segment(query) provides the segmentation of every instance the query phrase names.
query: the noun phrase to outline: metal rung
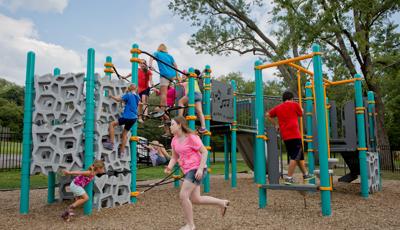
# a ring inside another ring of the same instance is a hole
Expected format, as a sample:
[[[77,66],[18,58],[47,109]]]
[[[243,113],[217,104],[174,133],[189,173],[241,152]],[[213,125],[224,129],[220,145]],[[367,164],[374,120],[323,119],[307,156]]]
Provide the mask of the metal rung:
[[[335,158],[328,158],[328,168],[331,169],[335,167],[338,162],[339,164],[339,159]]]
[[[320,175],[320,170],[318,169],[319,170],[314,170],[314,175]],[[329,169],[328,172],[330,176],[333,175],[333,170],[331,169]]]
[[[281,184],[268,184],[260,186],[263,188],[274,190],[287,190],[304,191],[318,191],[318,186],[317,186],[313,184],[293,184],[289,185]]]

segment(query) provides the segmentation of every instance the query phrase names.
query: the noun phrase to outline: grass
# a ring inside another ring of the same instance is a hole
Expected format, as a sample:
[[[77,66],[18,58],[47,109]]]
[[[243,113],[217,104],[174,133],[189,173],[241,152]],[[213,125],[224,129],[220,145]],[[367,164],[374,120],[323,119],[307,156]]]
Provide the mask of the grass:
[[[20,189],[20,176],[21,170],[13,170],[11,171],[0,172],[0,189],[4,190],[9,189]],[[150,167],[142,168],[137,171],[137,180],[145,180],[160,179],[166,176],[163,171],[164,166],[159,166],[155,167]],[[33,189],[38,188],[47,187],[47,176],[42,174],[37,175],[30,176],[30,188]],[[213,175],[224,174],[224,162],[219,162],[211,165],[212,172],[210,173]],[[247,171],[251,171],[244,162],[237,162],[237,171],[240,172]]]
[[[19,170],[12,170],[10,171],[0,172],[0,189],[16,189],[20,188],[20,178],[21,171]],[[47,186],[47,176],[40,174],[39,175],[35,175],[30,177],[30,188],[32,189],[36,188],[45,187]]]
[[[0,154],[21,154],[22,152],[22,144],[23,143],[19,142],[1,141],[0,144]]]

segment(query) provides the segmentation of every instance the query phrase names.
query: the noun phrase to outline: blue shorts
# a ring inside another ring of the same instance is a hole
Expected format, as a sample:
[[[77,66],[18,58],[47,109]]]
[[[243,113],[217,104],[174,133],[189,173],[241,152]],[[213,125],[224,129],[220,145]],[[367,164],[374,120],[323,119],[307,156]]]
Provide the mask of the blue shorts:
[[[195,175],[197,171],[197,169],[193,169],[188,172],[184,175],[184,180],[186,180],[197,185],[200,185],[201,184],[203,179],[204,179],[208,172],[207,173],[207,169],[206,167],[203,171],[203,177],[199,180],[198,181],[195,177]]]
[[[70,186],[70,190],[74,195],[75,196],[81,196],[87,193],[86,192],[81,186],[79,186],[74,184],[74,182],[71,182]]]
[[[195,93],[195,102],[202,102],[202,93],[196,92]]]

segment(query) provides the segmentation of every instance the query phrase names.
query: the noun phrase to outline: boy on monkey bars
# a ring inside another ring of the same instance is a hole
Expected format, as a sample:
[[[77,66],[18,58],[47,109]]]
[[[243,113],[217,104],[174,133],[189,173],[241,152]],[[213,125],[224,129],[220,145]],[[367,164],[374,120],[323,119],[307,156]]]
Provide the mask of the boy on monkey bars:
[[[283,103],[278,105],[273,108],[266,114],[268,119],[275,127],[281,134],[281,136],[285,144],[288,155],[290,159],[288,171],[288,175],[284,178],[285,184],[290,185],[295,183],[293,176],[296,166],[298,165],[303,174],[304,181],[308,181],[314,178],[314,176],[309,175],[305,166],[301,135],[302,135],[299,130],[298,118],[302,119],[303,111],[298,103],[293,101],[294,95],[290,91],[285,91],[282,97]],[[278,125],[276,122],[275,118],[278,118]]]

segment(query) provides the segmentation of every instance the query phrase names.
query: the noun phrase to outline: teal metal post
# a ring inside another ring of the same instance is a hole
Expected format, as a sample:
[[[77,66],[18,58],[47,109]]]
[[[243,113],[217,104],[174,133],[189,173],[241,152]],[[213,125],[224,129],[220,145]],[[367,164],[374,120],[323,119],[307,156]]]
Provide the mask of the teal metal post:
[[[188,105],[188,117],[185,118],[188,120],[188,125],[190,129],[195,130],[195,117],[194,119],[195,113],[195,102],[194,98],[195,92],[194,93],[195,87],[194,89],[195,79],[196,75],[193,68],[190,68],[189,70],[189,74],[188,93],[188,98],[189,96]]]
[[[24,107],[23,132],[23,151],[22,158],[21,181],[20,204],[20,214],[28,214],[29,210],[29,201],[30,179],[30,165],[32,145],[32,116],[33,108],[34,86],[35,58],[35,53],[31,51],[27,53],[27,64],[26,73],[25,92]]]
[[[312,86],[311,82],[307,82],[305,88],[306,99],[305,97],[306,105],[305,113],[306,117],[306,128],[307,134],[306,132],[307,148],[307,153],[308,163],[309,173],[313,175],[314,174],[315,166],[315,162],[313,144],[313,129],[312,131],[313,126],[312,122],[313,122],[312,116],[313,108],[313,103]],[[311,179],[310,183],[315,184],[315,179]]]
[[[255,131],[257,128],[256,121],[257,119],[255,110],[256,106],[256,93],[254,90],[253,95],[255,96],[251,98],[251,102],[250,107],[251,105],[251,126],[254,127]],[[253,182],[256,183],[257,183],[259,174],[254,173]],[[257,149],[255,148],[253,148],[253,159],[256,159],[256,155]],[[259,171],[257,169],[258,165],[256,164],[254,164],[254,172],[255,172]],[[257,135],[253,133],[254,141]]]
[[[376,152],[376,143],[375,124],[375,105],[374,92],[372,91],[368,91],[368,110],[369,124],[369,128],[370,144],[372,148],[373,151]],[[380,170],[380,156],[378,152],[378,167],[379,187],[379,191],[383,190],[382,189],[382,184]]]
[[[93,163],[94,157],[94,119],[95,99],[94,95],[95,81],[94,71],[95,67],[95,50],[91,47],[88,51],[87,63],[86,84],[86,101],[85,124],[84,128],[85,132],[85,138],[84,167],[86,171]],[[91,215],[92,211],[93,191],[93,180],[85,188],[86,192],[89,197],[88,201],[84,205],[84,215]]]
[[[264,121],[265,123],[264,112],[263,89],[262,70],[258,69],[255,69],[255,79],[256,105],[255,109],[257,134],[256,139],[256,157],[254,162],[256,166],[255,167],[256,171],[255,172],[256,179],[256,183],[262,185],[266,184],[266,169],[265,146],[265,142],[263,137],[265,136]],[[265,208],[267,201],[267,192],[266,188],[259,187],[259,208]],[[255,61],[255,67],[256,67],[262,64],[261,61]]]
[[[364,198],[368,198],[369,193],[368,192],[368,177],[366,153],[366,145],[365,122],[365,117],[364,119],[365,108],[363,105],[362,89],[361,80],[361,74],[355,74],[354,78],[358,79],[354,83],[355,91],[356,114],[357,120],[357,129],[359,160],[360,168],[361,190],[361,196]]]
[[[236,153],[237,127],[237,123],[236,98],[236,84],[234,80],[231,80],[231,84],[233,95],[233,120],[231,128],[231,159],[232,163],[231,170],[231,187],[236,189],[237,185],[237,158]]]
[[[229,158],[229,145],[228,134],[224,134],[224,176],[225,180],[229,180],[229,163],[230,165]]]
[[[203,137],[203,143],[206,147],[208,150],[207,165],[208,169],[212,169],[210,167],[210,152],[211,148],[210,143],[211,135],[210,128],[211,110],[210,99],[211,95],[211,91],[210,76],[211,70],[209,65],[205,65],[205,75],[203,76],[204,80],[204,87],[203,106],[206,128],[209,132],[205,133]],[[204,192],[206,193],[210,192],[210,176],[208,172],[205,177],[203,182],[204,186]]]
[[[137,177],[137,143],[138,139],[137,132],[138,122],[135,122],[131,129],[131,138],[133,137],[134,138],[130,140],[130,146],[131,160],[130,164],[131,174],[131,184],[130,186],[131,192],[136,192],[137,187],[136,183]],[[133,44],[132,47],[131,52],[132,56],[131,63],[131,69],[132,83],[138,86],[138,64],[136,61],[139,55],[139,48],[138,44]],[[136,196],[131,196],[131,200],[132,204],[137,202],[137,200]]]
[[[48,175],[48,198],[47,200],[48,204],[54,203],[55,199],[55,173],[53,172],[49,172]],[[58,68],[54,68],[53,73],[54,77],[56,77],[60,75],[60,69]]]
[[[104,64],[105,70],[104,68],[105,75],[110,81],[111,79],[111,74],[114,72],[112,68],[113,66],[112,62],[112,58],[111,56],[107,56],[106,59],[106,63]],[[107,89],[104,92],[104,96],[107,97],[109,93]]]
[[[325,216],[331,216],[331,192],[327,189],[330,189],[330,181],[328,167],[328,153],[327,132],[326,121],[327,123],[326,115],[324,95],[323,81],[322,70],[322,62],[320,54],[315,54],[312,59],[313,60],[314,76],[314,82],[316,102],[316,118],[317,122],[318,144],[319,159],[320,167],[320,185],[321,189],[322,215]],[[320,52],[320,47],[316,44],[312,45],[313,52]]]

